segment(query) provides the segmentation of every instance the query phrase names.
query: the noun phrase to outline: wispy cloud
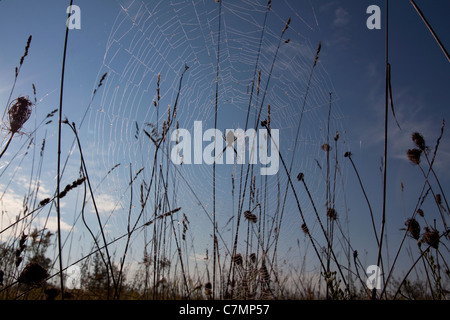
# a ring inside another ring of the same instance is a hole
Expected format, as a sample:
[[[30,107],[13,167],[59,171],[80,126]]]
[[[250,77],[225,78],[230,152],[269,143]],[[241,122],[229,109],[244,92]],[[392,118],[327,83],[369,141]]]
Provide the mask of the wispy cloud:
[[[349,12],[345,9],[341,7],[340,7],[335,10],[335,14],[333,22],[333,25],[336,27],[342,27],[346,26],[349,22],[350,20],[350,16]]]
[[[101,194],[96,196],[95,195],[95,200],[97,208],[99,213],[104,214],[109,214],[116,210],[118,208],[122,208],[121,203],[117,204],[117,201],[112,195],[108,194]],[[92,207],[91,211],[94,211],[94,208]]]

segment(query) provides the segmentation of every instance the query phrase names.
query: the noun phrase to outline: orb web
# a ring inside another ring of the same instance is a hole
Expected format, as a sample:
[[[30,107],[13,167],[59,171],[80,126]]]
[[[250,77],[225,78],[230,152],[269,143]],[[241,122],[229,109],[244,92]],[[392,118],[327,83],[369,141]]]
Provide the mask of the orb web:
[[[113,233],[121,234],[126,231],[129,200],[130,164],[134,173],[143,168],[142,177],[149,184],[153,165],[155,145],[145,133],[155,128],[161,135],[163,122],[167,121],[179,92],[176,120],[179,126],[193,133],[194,121],[202,121],[203,130],[214,128],[216,85],[217,80],[218,129],[225,133],[226,129],[262,128],[255,121],[261,109],[261,120],[267,119],[269,103],[271,108],[271,128],[280,131],[280,151],[289,169],[292,160],[291,174],[310,230],[318,239],[320,235],[309,199],[296,178],[298,173],[304,173],[309,189],[321,212],[326,212],[326,154],[320,147],[328,141],[333,149],[330,153],[331,165],[335,164],[334,151],[334,137],[336,132],[340,133],[338,161],[343,153],[345,134],[342,122],[343,117],[331,79],[320,59],[308,83],[318,44],[312,43],[307,35],[312,33],[313,10],[299,14],[292,2],[274,3],[265,20],[267,1],[223,1],[221,11],[217,1],[147,1],[118,1],[118,12],[108,37],[101,71],[108,73],[97,103],[89,112],[89,129],[93,146],[91,154],[99,178],[120,162],[121,168],[113,171],[102,185],[102,191],[115,205],[107,220]],[[169,171],[169,194],[175,205],[182,207],[189,219],[197,253],[203,253],[208,247],[211,253],[213,190],[213,166],[204,164],[198,165],[191,164],[175,165],[169,159],[170,147],[160,151],[157,170]],[[283,209],[283,200],[288,180],[281,162],[277,176],[260,176],[256,165],[253,171],[257,188],[257,201],[267,214],[267,232],[273,239],[275,232],[269,230],[269,222],[284,212],[283,223],[279,231],[279,244],[286,250],[278,256],[285,260],[294,240],[304,238],[301,228],[302,223],[290,189]],[[220,249],[231,249],[237,213],[246,178],[247,165],[216,165],[216,209],[217,227],[221,237]],[[282,29],[290,15],[293,20],[280,41]],[[256,206],[243,199],[243,210],[252,209]],[[340,160],[338,179],[346,180]],[[160,100],[157,95],[158,73],[160,77]],[[252,176],[246,184],[248,197]],[[301,118],[301,126],[298,138],[296,133]],[[134,204],[140,203],[136,192]],[[180,79],[187,66],[186,70],[180,87]],[[150,196],[151,204],[156,200]]]

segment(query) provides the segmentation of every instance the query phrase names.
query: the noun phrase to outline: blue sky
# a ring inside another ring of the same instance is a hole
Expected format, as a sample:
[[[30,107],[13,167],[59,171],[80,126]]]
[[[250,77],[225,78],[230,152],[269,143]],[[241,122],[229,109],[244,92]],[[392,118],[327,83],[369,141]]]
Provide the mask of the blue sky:
[[[218,4],[212,1],[80,1],[73,2],[81,8],[81,29],[69,32],[63,111],[70,121],[80,124],[87,109],[87,115],[79,133],[93,180],[99,182],[116,163],[122,164],[99,188],[97,195],[105,220],[110,217],[108,229],[111,239],[126,231],[127,189],[130,162],[134,172],[146,166],[149,171],[149,143],[141,133],[140,140],[135,140],[136,122],[141,130],[147,122],[156,122],[156,109],[151,107],[155,95],[157,74],[162,73],[160,121],[167,116],[167,103],[173,106],[180,76],[185,64],[190,67],[184,79],[178,116],[180,127],[192,130],[194,120],[202,120],[205,128],[213,128],[217,44]],[[265,85],[281,31],[288,17],[293,18],[281,45],[269,84],[263,111],[271,103],[273,128],[280,128],[280,149],[289,162],[308,77],[319,40],[322,45],[318,66],[315,70],[305,110],[293,176],[303,170],[317,204],[324,209],[324,171],[319,169],[317,163],[324,165],[325,154],[320,148],[326,138],[329,92],[333,93],[330,133],[340,133],[338,161],[342,173],[338,182],[337,207],[344,228],[347,209],[351,241],[359,252],[367,252],[365,264],[376,264],[376,245],[366,204],[352,168],[343,153],[351,150],[373,208],[378,229],[381,221],[382,186],[380,162],[383,155],[385,66],[385,1],[274,1],[268,17],[259,67],[262,71],[261,92]],[[450,81],[450,64],[409,2],[405,1],[390,1],[389,61],[392,67],[392,84],[396,115],[403,130],[397,128],[390,113],[389,130],[387,236],[391,260],[403,234],[404,222],[412,213],[424,181],[419,170],[408,162],[405,151],[412,147],[411,132],[422,132],[430,148],[435,146],[443,118],[448,119],[448,85]],[[33,35],[30,52],[22,68],[13,96],[21,94],[32,96],[31,84],[35,83],[39,102],[24,130],[31,133],[33,125],[58,106],[62,56],[68,1],[43,0],[39,1],[1,0],[0,5],[0,100],[5,106],[14,78],[14,68],[18,63],[29,34]],[[219,82],[219,129],[243,128],[266,2],[223,1],[222,42]],[[201,255],[210,247],[210,222],[182,181],[178,186],[178,203],[190,218],[191,228],[196,240],[196,254]],[[57,126],[56,121],[36,131],[36,157],[45,134],[46,152],[42,176],[42,196],[52,194],[55,190]],[[1,177],[4,206],[20,204],[24,185],[30,180],[31,160],[29,156],[17,170],[18,157]],[[450,2],[440,0],[417,2],[446,47],[450,47],[449,24]],[[212,209],[212,167],[205,165],[180,168],[208,212]],[[283,257],[295,265],[302,255],[291,256],[289,249],[298,238],[306,244],[293,198],[289,192],[286,211],[290,212],[285,223],[282,238]],[[235,209],[230,194],[232,167],[218,167],[217,192],[219,229],[225,226]],[[450,179],[446,165],[450,159],[449,135],[446,127],[435,165],[445,191]],[[366,8],[373,4],[380,5],[382,30],[366,29]],[[63,185],[78,177],[79,159],[76,149],[69,161]],[[65,201],[64,222],[68,233],[78,208],[75,199]],[[303,189],[299,183],[297,189],[315,233],[320,238],[320,232]],[[78,256],[91,245],[80,223],[72,234],[83,241]],[[73,138],[67,126],[63,132],[63,159],[68,154]],[[108,77],[88,110],[92,92],[105,71]],[[433,203],[428,200],[423,207],[430,211],[430,220],[439,218]],[[269,193],[268,211],[276,210],[276,192]],[[14,154],[14,145],[0,161],[3,169]],[[286,184],[286,176],[281,167],[279,177],[283,191]],[[268,177],[270,188],[276,188],[277,177]],[[410,260],[405,253],[400,264],[408,267]],[[26,142],[26,136],[16,137],[18,146]],[[312,257],[309,261],[312,270],[316,260]],[[231,233],[224,231],[224,236],[231,240]],[[252,107],[252,122],[257,109]]]

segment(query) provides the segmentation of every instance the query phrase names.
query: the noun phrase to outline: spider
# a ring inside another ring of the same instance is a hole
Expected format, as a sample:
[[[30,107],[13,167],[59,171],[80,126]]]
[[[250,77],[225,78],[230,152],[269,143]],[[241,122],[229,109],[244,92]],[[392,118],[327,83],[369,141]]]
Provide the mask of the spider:
[[[231,147],[238,158],[239,156],[239,154],[237,152],[235,146],[234,148],[234,143],[237,139],[238,138],[235,134],[234,131],[231,130],[227,132],[226,137],[224,133],[222,137],[225,142],[226,142],[226,146],[225,147],[221,152],[220,154],[215,157],[215,160],[223,155],[227,148]]]

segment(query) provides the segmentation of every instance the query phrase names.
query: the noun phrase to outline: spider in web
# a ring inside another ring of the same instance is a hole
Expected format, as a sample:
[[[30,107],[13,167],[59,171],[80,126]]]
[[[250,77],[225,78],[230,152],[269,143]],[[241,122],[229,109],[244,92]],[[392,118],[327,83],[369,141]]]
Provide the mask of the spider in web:
[[[224,133],[222,136],[223,140],[226,142],[226,145],[219,155],[218,155],[215,157],[215,162],[216,160],[216,159],[222,157],[227,148],[232,148],[237,157],[239,157],[239,155],[234,146],[234,143],[238,138],[234,131],[230,130],[231,131],[228,131],[226,135]]]

